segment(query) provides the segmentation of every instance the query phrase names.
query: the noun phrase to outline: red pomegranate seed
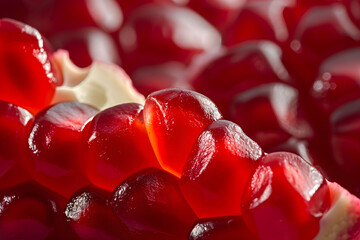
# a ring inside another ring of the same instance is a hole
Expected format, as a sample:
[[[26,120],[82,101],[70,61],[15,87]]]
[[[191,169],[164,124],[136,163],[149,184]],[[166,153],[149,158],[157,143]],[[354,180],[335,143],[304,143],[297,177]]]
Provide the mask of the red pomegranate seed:
[[[107,197],[108,194],[96,189],[83,189],[74,194],[70,199],[66,206],[65,213],[67,220],[80,239],[105,239],[109,240],[126,239],[123,233],[125,230],[124,226],[120,224],[110,206]]]
[[[197,12],[218,29],[221,31],[224,30],[227,25],[233,22],[236,15],[238,11],[242,8],[246,1],[246,0],[229,1],[219,0],[189,0],[187,6],[191,8]]]
[[[227,46],[233,46],[241,42],[252,40],[268,40],[279,43],[283,43],[287,41],[289,37],[289,33],[287,25],[285,21],[284,12],[284,8],[291,6],[293,1],[285,0],[273,0],[257,1],[251,0],[253,1],[247,1],[235,17],[232,23],[227,27],[223,33],[224,43]]]
[[[47,37],[52,37],[62,32],[89,28],[94,27],[110,33],[118,31],[123,23],[123,15],[120,7],[116,0],[105,0],[101,1],[89,0],[71,0],[53,1],[43,0],[42,4],[31,3],[32,9],[27,20],[31,25],[35,26]]]
[[[35,180],[52,190],[64,196],[68,197],[81,187],[87,183],[80,172],[80,167],[78,163],[84,154],[80,151],[81,129],[86,121],[98,111],[87,105],[76,102],[64,102],[55,105],[43,111],[36,116],[35,121],[28,140],[29,150],[31,156],[31,160],[28,166]]]
[[[161,166],[180,178],[182,172],[183,166],[197,138],[204,129],[214,121],[223,117],[211,100],[200,94],[189,90],[169,89],[165,89],[151,94],[147,97],[144,108],[144,119],[147,131],[153,148]]]
[[[60,239],[54,234],[59,232],[61,227],[65,226],[64,218],[62,218],[59,203],[65,201],[64,199],[51,192],[35,183],[26,183],[10,189],[4,190],[0,192],[0,233],[1,239]],[[65,239],[73,239],[70,230],[66,233],[68,234],[62,233],[63,237],[68,237]]]
[[[24,163],[28,162],[28,157],[26,153],[27,147],[27,140],[30,129],[33,122],[33,115],[26,110],[22,108],[6,102],[0,101],[0,189],[11,187],[30,179],[29,175],[24,167]]]
[[[87,28],[79,30],[69,31],[54,35],[50,40],[54,47],[58,49],[64,49],[69,51],[71,60],[79,67],[86,67],[92,64],[93,60],[99,60],[103,62],[113,63],[120,64],[120,58],[116,44],[110,35],[103,31],[99,29],[95,28]]]
[[[195,90],[200,92],[211,98],[221,110],[226,118],[228,115],[229,107],[235,95],[250,88],[264,83],[275,82],[281,82],[294,83],[294,81],[285,67],[282,61],[282,51],[280,47],[273,43],[268,41],[249,41],[228,50],[222,55],[211,61],[195,79],[193,83]]]
[[[344,6],[340,3],[328,5],[315,7],[308,9],[300,19],[294,31],[294,35],[290,45],[293,53],[285,57],[289,68],[302,79],[303,84],[308,88],[313,82],[317,74],[318,67],[323,60],[336,52],[354,47],[359,45],[360,35],[360,29],[357,28],[351,20]]]
[[[241,126],[243,126],[244,131],[262,147],[265,151],[279,144],[286,142],[290,137],[303,138],[309,138],[313,136],[313,131],[305,114],[305,109],[299,101],[299,94],[296,89],[288,85],[280,83],[272,83],[268,84],[263,84],[243,92],[239,94],[234,98],[230,113],[230,119]]]
[[[360,142],[359,138],[360,118],[360,113],[359,109],[360,105],[360,99],[345,104],[339,108],[330,115],[330,146],[329,148],[333,156],[334,162],[337,167],[337,171],[341,173],[341,178],[337,179],[336,180],[352,192],[358,196],[360,196],[360,184],[358,180],[357,181],[360,167],[360,160],[358,156],[360,156]]]
[[[207,218],[199,220],[193,228],[190,233],[189,240],[240,240],[238,239],[245,240],[256,240],[259,238],[255,234],[250,231],[243,220],[242,216],[238,215],[239,216],[230,216],[214,218]]]
[[[208,23],[200,16],[195,12],[188,8],[167,4],[148,4],[137,9],[130,14],[125,22],[119,34],[119,41],[122,53],[122,59],[124,59],[124,67],[131,75],[134,70],[140,67],[165,63],[171,61],[178,62],[188,66],[194,58],[204,52],[210,50],[220,47],[220,35],[215,28]]]
[[[318,109],[326,119],[333,110],[351,100],[354,100],[360,97],[360,86],[359,88],[360,77],[358,74],[358,69],[360,66],[360,48],[353,48],[333,55],[325,60],[319,67],[318,75],[313,84],[310,94],[314,99]]]
[[[176,88],[192,90],[191,84],[187,76],[188,71],[182,64],[171,62],[167,63],[156,66],[144,67],[138,69],[132,74],[131,78],[133,81],[135,88],[140,92],[146,96],[156,91],[168,88]]]
[[[139,172],[131,176],[123,182],[115,189],[111,202],[112,207],[120,221],[126,225],[129,235],[135,236],[135,239],[160,240],[165,240],[172,239],[181,240],[186,239],[193,223],[198,219],[185,200],[181,192],[178,179],[166,171],[154,168],[150,168]]]
[[[262,150],[258,145],[245,135],[239,126],[234,123],[224,120],[220,120],[214,122],[203,131],[197,140],[187,161],[184,166],[183,173],[181,179],[181,187],[185,197],[190,205],[200,218],[232,215],[236,215],[241,213],[240,203],[245,186],[255,168],[256,162],[263,154]]]
[[[319,230],[319,221],[330,205],[330,195],[328,186],[326,180],[318,170],[295,154],[283,152],[271,153],[262,158],[250,181],[242,199],[242,209],[245,222],[261,239],[267,240],[274,239],[278,240],[285,239],[301,240],[308,239],[313,239]]]
[[[12,20],[0,19],[0,74],[2,77],[0,92],[0,100],[6,101],[24,108],[34,113],[36,113],[48,106],[55,92],[55,86],[61,84],[61,81],[54,70],[54,64],[51,63],[51,56],[52,54],[47,45],[46,41],[37,30],[29,26]]]
[[[101,188],[111,191],[124,180],[132,174],[142,169],[150,167],[160,167],[150,143],[143,120],[142,106],[134,103],[129,103],[116,106],[105,110],[97,114],[86,126],[83,131],[84,152],[82,165],[89,180],[95,185]]]

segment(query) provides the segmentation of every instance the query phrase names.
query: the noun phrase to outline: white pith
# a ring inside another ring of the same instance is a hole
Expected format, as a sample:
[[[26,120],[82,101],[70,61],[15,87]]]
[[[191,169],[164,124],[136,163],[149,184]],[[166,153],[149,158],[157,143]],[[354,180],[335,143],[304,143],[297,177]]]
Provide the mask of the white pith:
[[[80,68],[74,65],[70,59],[67,51],[59,50],[54,55],[55,60],[61,70],[63,77],[63,85],[56,88],[56,92],[52,102],[53,104],[55,103],[67,101],[77,101],[91,105],[101,110],[120,104],[131,102],[134,103],[144,104],[145,100],[144,96],[137,91],[133,86],[132,82],[123,69],[116,65],[112,64],[95,61],[88,68]]]
[[[328,183],[330,190],[331,200],[332,202],[330,210],[324,215],[320,221],[320,229],[318,234],[313,240],[355,240],[360,239],[360,233],[354,233],[350,232],[357,226],[359,226],[360,220],[360,199],[359,199],[352,195],[345,189],[336,183]]]

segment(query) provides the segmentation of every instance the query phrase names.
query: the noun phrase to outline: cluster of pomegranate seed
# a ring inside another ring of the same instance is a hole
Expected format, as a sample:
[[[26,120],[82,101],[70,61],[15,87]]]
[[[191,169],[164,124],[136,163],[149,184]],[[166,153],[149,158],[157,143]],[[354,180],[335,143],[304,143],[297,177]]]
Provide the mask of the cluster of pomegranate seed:
[[[92,0],[36,1],[24,0],[14,3],[10,0],[0,2],[0,17],[10,17],[27,23],[39,29],[50,41],[54,47],[69,50],[71,59],[79,66],[89,66],[93,59],[120,64],[130,76],[138,90],[146,95],[154,91],[170,87],[195,90],[209,97],[219,107],[225,118],[239,124],[248,136],[257,141],[265,151],[270,152],[282,150],[294,152],[320,168],[330,180],[339,182],[354,194],[360,197],[360,187],[357,175],[360,170],[359,151],[357,112],[360,97],[358,69],[360,49],[360,3],[356,0],[319,0],[315,1],[301,0],[240,0],[236,1],[210,0],[110,0],[98,1]],[[44,98],[50,99],[55,82],[50,78],[48,84],[42,86],[49,93]],[[34,103],[43,99],[33,98]]]
[[[360,27],[357,1],[255,0],[232,1],[210,0],[145,0],[131,1],[115,0],[37,1],[23,0],[16,4],[8,0],[0,2],[0,17],[11,17],[36,26],[50,41],[54,47],[67,49],[76,64],[87,67],[94,59],[121,64],[144,94],[148,95],[144,103],[126,103],[103,109],[80,102],[61,102],[53,105],[58,90],[65,85],[67,76],[46,39],[35,28],[7,19],[0,19],[0,73],[3,79],[0,91],[0,239],[191,239],[204,240],[229,239],[360,239],[360,200],[332,181],[338,182],[360,197],[360,187],[357,175],[360,169],[358,112],[359,96],[358,75]],[[194,89],[204,94],[174,88],[153,92],[168,87]]]

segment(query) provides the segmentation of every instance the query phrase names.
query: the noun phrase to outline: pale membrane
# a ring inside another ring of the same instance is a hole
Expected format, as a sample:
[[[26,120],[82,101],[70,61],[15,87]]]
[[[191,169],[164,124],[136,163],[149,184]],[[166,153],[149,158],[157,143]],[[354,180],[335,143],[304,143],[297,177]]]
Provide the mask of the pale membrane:
[[[87,68],[79,68],[70,60],[68,52],[64,50],[60,50],[53,54],[55,59],[61,71],[63,78],[63,85],[56,88],[56,92],[52,102],[53,104],[66,101],[76,101],[91,105],[101,110],[120,104],[127,103],[138,103],[143,105],[145,101],[144,96],[137,91],[133,86],[132,81],[122,68],[114,64],[95,61]]]
[[[328,182],[329,187],[330,191],[331,199],[332,204],[328,212],[324,215],[320,221],[320,229],[317,235],[313,240],[353,240],[360,239],[360,232],[355,229],[359,229],[360,225],[360,200],[351,194],[345,189],[336,183]]]

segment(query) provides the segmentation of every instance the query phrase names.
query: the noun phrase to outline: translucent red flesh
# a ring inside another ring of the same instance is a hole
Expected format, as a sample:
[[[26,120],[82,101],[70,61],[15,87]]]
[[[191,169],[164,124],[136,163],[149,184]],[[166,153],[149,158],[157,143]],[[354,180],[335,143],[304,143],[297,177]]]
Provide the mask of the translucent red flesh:
[[[190,152],[192,147],[200,133],[210,124],[214,121],[223,118],[221,114],[213,103],[209,99],[202,95],[191,91],[175,89],[168,89],[153,93],[147,97],[144,107],[144,119],[148,135],[153,148],[161,166],[180,178],[182,172],[183,166]]]
[[[34,119],[33,115],[26,110],[22,108],[6,102],[0,101],[0,173],[0,189],[12,187],[31,178],[24,167],[25,163],[28,161],[28,157],[26,153],[27,145],[27,140],[31,125]]]
[[[60,204],[63,200],[62,198],[33,183],[27,183],[16,187],[1,191],[0,194],[0,203],[2,207],[0,210],[0,227],[1,237],[5,239],[55,239],[52,234],[57,231],[57,228],[60,228],[61,224],[58,224],[61,217],[60,213],[58,213]]]
[[[81,164],[86,175],[92,184],[111,191],[130,175],[142,169],[149,167],[160,167],[150,143],[146,130],[143,118],[142,106],[138,104],[133,104],[129,103],[116,106],[103,111],[96,115],[86,126],[83,131],[83,155]]]
[[[148,168],[133,175],[120,184],[115,190],[111,201],[111,205],[117,216],[120,220],[128,229],[128,234],[134,236],[141,236],[141,238],[152,240],[153,239],[163,240],[168,239],[186,239],[192,225],[197,219],[196,215],[189,206],[183,196],[180,189],[178,179],[166,171],[154,168]]]
[[[208,126],[201,134],[194,145],[186,163],[185,164],[181,178],[181,185],[184,195],[191,206],[200,218],[222,216],[237,215],[241,213],[240,203],[245,186],[253,171],[256,165],[256,161],[263,155],[261,148],[244,134],[239,126],[231,122],[223,120],[219,120]]]
[[[87,105],[76,102],[63,102],[55,105],[43,111],[36,116],[28,141],[28,148],[31,160],[28,164],[29,171],[36,180],[45,186],[58,193],[67,197],[86,184],[88,182],[80,172],[79,161],[84,157],[81,151],[81,129],[86,121],[98,111]]]
[[[26,109],[34,113],[38,112],[49,105],[55,92],[55,86],[61,84],[61,80],[54,70],[54,66],[51,60],[51,53],[45,39],[41,35],[37,30],[29,26],[12,20],[0,19],[0,72],[1,76],[0,100],[10,102]]]
[[[240,239],[245,240],[256,240],[259,238],[255,234],[250,231],[246,225],[241,215],[236,216],[232,216],[213,218],[207,218],[201,219],[197,221],[191,232],[189,236],[189,240],[224,240],[222,239],[231,240],[236,240]]]
[[[108,204],[109,202],[107,195],[96,189],[84,189],[80,190],[72,196],[67,204],[64,212],[68,221],[80,239],[87,239],[91,238],[100,239],[125,239],[124,233],[124,226],[120,224],[115,215]]]
[[[242,209],[245,222],[261,239],[313,239],[319,231],[319,221],[330,206],[330,196],[328,186],[322,174],[309,164],[296,155],[290,153],[280,152],[269,154],[263,157],[249,182],[242,201]]]

